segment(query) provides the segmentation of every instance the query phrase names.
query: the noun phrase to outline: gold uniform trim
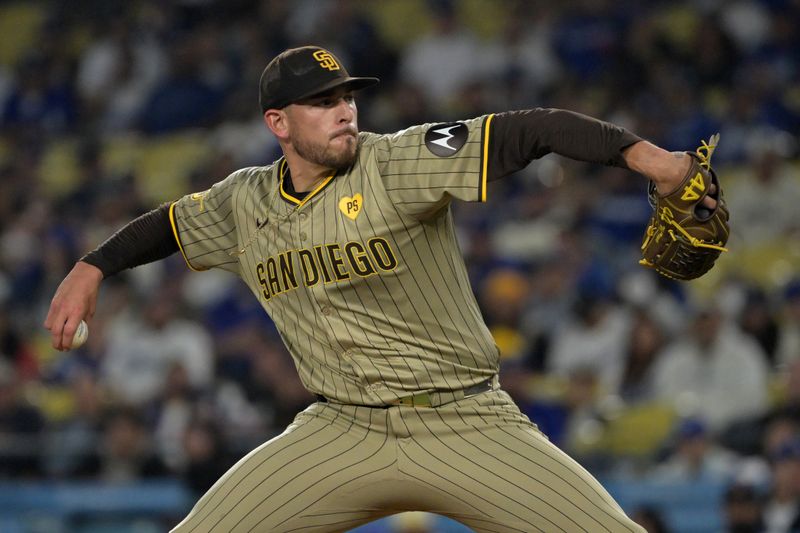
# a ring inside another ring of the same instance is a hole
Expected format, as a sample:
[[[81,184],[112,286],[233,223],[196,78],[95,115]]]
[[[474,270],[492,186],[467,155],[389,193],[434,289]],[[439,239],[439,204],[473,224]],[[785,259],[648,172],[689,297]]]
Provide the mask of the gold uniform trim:
[[[487,196],[488,159],[489,139],[491,123],[495,115],[491,113],[487,118],[483,130],[483,151],[480,190],[480,202],[486,202]]]
[[[174,213],[174,209],[177,202],[172,202],[169,209],[169,218],[173,233],[173,234],[178,245],[181,253],[189,269],[198,273],[204,269],[198,269],[192,266],[186,254],[180,239],[179,235],[175,221]]]
[[[279,185],[279,190],[282,198],[296,205],[298,209],[304,205],[330,182],[334,178],[336,173],[335,171],[321,182],[314,190],[309,193],[301,200],[300,200],[285,192],[284,187],[284,178],[286,173],[287,167],[286,159],[283,159],[280,164],[279,175],[280,182]]]

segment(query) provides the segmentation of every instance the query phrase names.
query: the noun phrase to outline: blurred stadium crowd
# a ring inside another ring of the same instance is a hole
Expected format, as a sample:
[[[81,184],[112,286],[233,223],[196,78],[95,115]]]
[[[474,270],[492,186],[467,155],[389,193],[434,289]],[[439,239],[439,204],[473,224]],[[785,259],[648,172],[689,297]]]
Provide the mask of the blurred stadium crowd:
[[[69,353],[54,352],[42,323],[56,286],[78,258],[132,218],[170,199],[206,188],[239,167],[269,164],[279,151],[262,123],[257,102],[258,76],[268,60],[286,47],[314,42],[335,51],[354,75],[379,75],[382,85],[358,95],[361,129],[380,132],[506,110],[541,106],[572,109],[615,122],[670,150],[690,149],[716,131],[722,142],[714,157],[732,212],[731,250],[708,276],[692,284],[669,283],[638,266],[639,240],[649,213],[645,180],[626,171],[546,156],[519,174],[490,185],[488,204],[454,206],[474,289],[503,356],[501,381],[544,433],[602,478],[683,481],[713,479],[726,484],[725,521],[768,524],[777,532],[800,526],[800,168],[800,3],[796,0],[590,1],[292,0],[58,1],[0,2],[0,479],[117,481],[176,475],[199,495],[242,454],[279,432],[313,399],[301,386],[274,327],[245,286],[225,273],[191,274],[178,255],[106,280],[87,346]],[[658,516],[642,512],[654,532]]]

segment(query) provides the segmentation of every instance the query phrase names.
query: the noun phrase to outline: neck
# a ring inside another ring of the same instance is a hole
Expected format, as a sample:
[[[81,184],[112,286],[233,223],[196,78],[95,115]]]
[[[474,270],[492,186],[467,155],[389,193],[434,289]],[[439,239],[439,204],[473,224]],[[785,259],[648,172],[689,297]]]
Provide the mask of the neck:
[[[328,168],[311,162],[304,159],[291,149],[284,148],[284,153],[292,182],[293,187],[296,192],[305,192],[313,190],[319,183],[333,173],[333,169]]]

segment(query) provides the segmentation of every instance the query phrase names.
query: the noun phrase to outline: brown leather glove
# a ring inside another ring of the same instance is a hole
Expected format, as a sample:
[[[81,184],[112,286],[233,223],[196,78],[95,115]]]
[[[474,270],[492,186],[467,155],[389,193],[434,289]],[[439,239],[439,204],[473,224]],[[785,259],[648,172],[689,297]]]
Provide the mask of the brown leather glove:
[[[649,187],[649,200],[655,211],[651,217],[641,246],[643,258],[639,263],[653,269],[667,277],[680,280],[689,280],[699,277],[711,269],[721,252],[727,251],[725,245],[729,236],[729,212],[716,174],[710,165],[710,159],[720,137],[716,134],[698,148],[696,152],[686,152],[694,159],[686,176],[675,190],[665,195],[658,194],[652,181]],[[700,204],[707,194],[718,202],[713,210]],[[712,183],[716,190],[710,191]]]

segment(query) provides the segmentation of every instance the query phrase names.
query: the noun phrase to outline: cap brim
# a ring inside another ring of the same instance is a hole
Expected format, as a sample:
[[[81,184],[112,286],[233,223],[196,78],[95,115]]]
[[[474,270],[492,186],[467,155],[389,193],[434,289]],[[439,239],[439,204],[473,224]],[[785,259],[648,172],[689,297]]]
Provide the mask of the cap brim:
[[[374,77],[349,77],[345,78],[339,78],[321,86],[308,93],[293,99],[292,103],[313,97],[339,87],[344,86],[354,91],[363,89],[379,83],[379,79]]]

